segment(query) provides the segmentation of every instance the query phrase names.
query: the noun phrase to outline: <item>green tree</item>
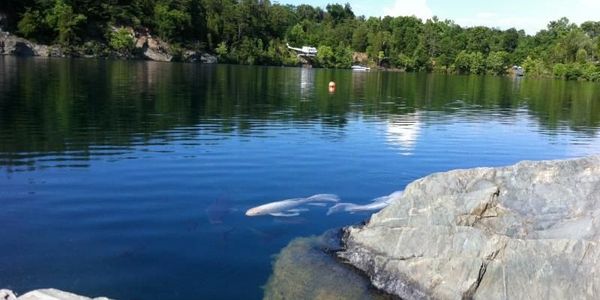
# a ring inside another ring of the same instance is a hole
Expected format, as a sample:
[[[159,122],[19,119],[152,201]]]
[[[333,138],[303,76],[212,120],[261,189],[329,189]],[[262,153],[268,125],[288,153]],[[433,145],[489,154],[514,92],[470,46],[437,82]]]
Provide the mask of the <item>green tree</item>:
[[[576,62],[580,63],[584,63],[587,61],[588,57],[588,53],[585,49],[581,48],[576,52]]]
[[[487,69],[489,73],[496,75],[504,74],[506,71],[506,67],[508,55],[508,53],[503,51],[498,51],[496,52],[491,52],[487,58],[486,63]]]
[[[336,60],[335,55],[332,48],[328,46],[319,46],[318,48],[317,57],[317,61],[320,66],[327,68],[334,68],[336,64]]]
[[[18,32],[22,35],[27,38],[31,38],[36,39],[38,34],[42,29],[45,25],[43,21],[39,21],[42,19],[38,10],[32,10],[28,9],[23,15],[21,19],[18,23]]]
[[[532,58],[528,56],[522,64],[523,69],[524,68],[526,76],[533,76],[535,77],[544,75],[545,71],[545,69],[543,63],[540,59],[532,59]]]
[[[131,32],[125,28],[122,27],[117,29],[110,32],[109,42],[109,46],[114,50],[123,55],[127,55],[131,53],[135,46],[134,38]]]
[[[156,24],[157,30],[160,37],[166,40],[170,40],[176,37],[176,33],[183,31],[189,26],[191,25],[191,18],[190,14],[185,11],[175,8],[171,8],[168,2],[163,2],[156,4],[154,11],[154,17]]]
[[[87,19],[84,15],[75,13],[70,5],[66,4],[64,0],[55,0],[54,7],[47,13],[45,20],[49,26],[57,32],[58,36],[58,42],[64,46],[69,46],[78,39],[77,31],[82,23]]]
[[[454,64],[458,72],[462,74],[466,74],[470,72],[471,68],[472,56],[471,54],[467,53],[467,51],[463,50],[457,56],[454,62]]]
[[[470,72],[473,74],[482,74],[486,71],[485,59],[484,55],[480,52],[476,52],[471,54],[470,68]]]

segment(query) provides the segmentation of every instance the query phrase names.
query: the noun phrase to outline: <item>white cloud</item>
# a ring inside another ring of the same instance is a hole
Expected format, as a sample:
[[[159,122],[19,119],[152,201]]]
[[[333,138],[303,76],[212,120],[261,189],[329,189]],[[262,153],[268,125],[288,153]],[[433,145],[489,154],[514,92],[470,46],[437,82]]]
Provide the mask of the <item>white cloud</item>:
[[[483,26],[503,29],[514,28],[518,30],[523,29],[530,34],[534,34],[538,31],[546,27],[547,22],[534,17],[529,17],[509,15],[511,16],[488,12],[480,12],[469,18],[460,18],[456,19],[456,23],[462,26],[472,27],[475,26]]]
[[[395,16],[415,16],[424,20],[433,17],[432,11],[427,4],[427,0],[395,0],[393,5],[384,9],[384,15]]]
[[[523,29],[529,34],[535,34],[542,29],[546,29],[549,22],[565,17],[569,18],[571,22],[579,24],[586,21],[593,20],[598,20],[597,12],[600,11],[600,0],[576,0],[570,3],[559,1],[548,1],[542,10],[529,10],[509,12],[505,11],[485,12],[483,11],[467,17],[460,17],[455,19],[456,23],[465,26],[481,26],[494,27],[502,29],[514,28],[519,29]]]

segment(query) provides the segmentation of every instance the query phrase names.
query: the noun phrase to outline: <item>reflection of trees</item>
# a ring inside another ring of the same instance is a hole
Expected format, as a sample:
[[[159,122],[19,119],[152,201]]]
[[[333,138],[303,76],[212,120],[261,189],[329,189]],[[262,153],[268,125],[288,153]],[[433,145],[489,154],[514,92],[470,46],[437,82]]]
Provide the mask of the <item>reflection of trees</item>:
[[[523,79],[517,82],[504,77],[458,76],[372,72],[358,74],[343,70],[310,70],[291,68],[234,66],[207,66],[188,64],[91,60],[21,59],[6,57],[0,59],[0,166],[23,163],[22,157],[41,156],[51,153],[77,153],[83,160],[94,154],[94,146],[117,146],[124,149],[157,137],[167,139],[175,127],[202,128],[185,133],[190,140],[204,134],[253,134],[268,130],[273,122],[319,123],[327,132],[340,132],[351,119],[361,116],[366,119],[385,120],[393,133],[397,120],[409,118],[422,122],[415,113],[424,110],[439,111],[441,116],[459,114],[474,118],[513,116],[524,109],[550,131],[566,126],[585,134],[595,134],[600,124],[600,88],[593,84],[561,81]],[[327,85],[330,80],[336,80],[337,90],[333,95],[328,92]],[[416,126],[411,132],[419,132]]]

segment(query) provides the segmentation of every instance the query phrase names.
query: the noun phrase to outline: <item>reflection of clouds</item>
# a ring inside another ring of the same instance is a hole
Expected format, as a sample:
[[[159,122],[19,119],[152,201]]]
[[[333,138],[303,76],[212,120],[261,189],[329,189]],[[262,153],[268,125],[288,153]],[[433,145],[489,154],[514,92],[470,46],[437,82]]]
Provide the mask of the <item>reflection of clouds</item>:
[[[597,134],[593,137],[580,138],[576,138],[573,140],[569,141],[566,147],[566,151],[567,155],[575,157],[587,156],[594,155],[600,155],[600,134]]]
[[[406,155],[412,155],[421,129],[420,113],[414,113],[412,114],[400,115],[391,117],[387,122],[386,135],[387,142],[392,145],[399,148],[401,150],[401,154]]]

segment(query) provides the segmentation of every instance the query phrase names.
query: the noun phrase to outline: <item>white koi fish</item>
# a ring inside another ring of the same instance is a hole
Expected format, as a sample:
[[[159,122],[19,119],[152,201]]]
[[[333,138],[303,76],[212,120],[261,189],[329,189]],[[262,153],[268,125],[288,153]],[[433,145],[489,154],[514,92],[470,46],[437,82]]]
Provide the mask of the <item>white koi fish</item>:
[[[333,206],[328,210],[327,215],[330,215],[334,213],[343,211],[351,213],[371,211],[375,211],[380,210],[386,207],[394,201],[398,199],[403,195],[403,191],[397,191],[389,195],[380,197],[373,199],[371,203],[362,205],[351,203],[339,203]]]
[[[305,198],[296,198],[283,200],[269,203],[252,208],[246,212],[246,216],[253,216],[270,215],[278,217],[289,217],[298,216],[303,211],[307,211],[307,209],[297,209],[298,206],[308,203],[327,202],[339,202],[339,196],[332,194],[318,194]]]

